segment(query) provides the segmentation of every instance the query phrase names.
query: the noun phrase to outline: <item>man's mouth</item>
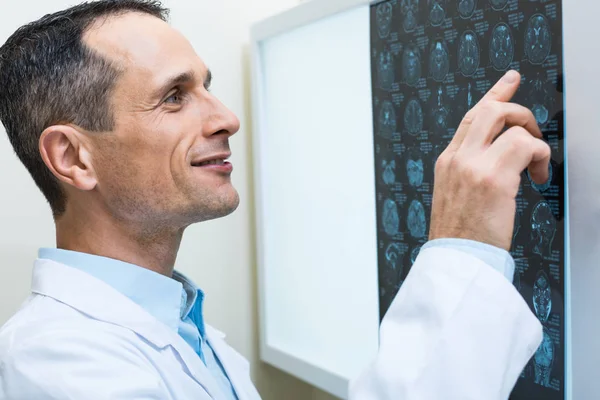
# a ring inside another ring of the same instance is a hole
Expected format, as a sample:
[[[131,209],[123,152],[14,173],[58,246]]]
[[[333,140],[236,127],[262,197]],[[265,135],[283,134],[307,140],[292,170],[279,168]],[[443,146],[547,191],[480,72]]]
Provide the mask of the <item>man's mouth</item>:
[[[196,167],[200,167],[208,165],[224,165],[226,161],[225,159],[211,159],[213,160],[209,160],[200,162],[194,162],[193,161],[192,166]]]
[[[221,153],[216,153],[212,155],[201,157],[194,157],[191,161],[191,165],[195,167],[199,167],[211,165],[223,165],[229,163],[226,161],[230,158],[231,154],[230,152],[225,152]]]
[[[201,168],[204,170],[210,170],[216,172],[228,174],[232,172],[233,168],[232,164],[227,159],[232,155],[228,153],[217,154],[208,157],[198,158],[192,160],[191,165],[192,167]]]

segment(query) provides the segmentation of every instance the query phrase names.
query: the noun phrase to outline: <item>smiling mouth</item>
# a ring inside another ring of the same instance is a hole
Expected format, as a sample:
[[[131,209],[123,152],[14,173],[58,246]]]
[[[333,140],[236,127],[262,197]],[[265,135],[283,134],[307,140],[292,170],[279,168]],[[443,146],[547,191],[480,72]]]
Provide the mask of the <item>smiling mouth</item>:
[[[227,153],[223,154],[215,155],[214,158],[206,159],[208,158],[193,160],[190,165],[198,171],[210,171],[221,174],[229,175],[233,170],[233,166],[228,160],[230,154]]]
[[[199,162],[192,163],[192,166],[195,167],[200,167],[210,165],[225,165],[226,161],[226,159],[213,159],[211,160],[210,160]]]

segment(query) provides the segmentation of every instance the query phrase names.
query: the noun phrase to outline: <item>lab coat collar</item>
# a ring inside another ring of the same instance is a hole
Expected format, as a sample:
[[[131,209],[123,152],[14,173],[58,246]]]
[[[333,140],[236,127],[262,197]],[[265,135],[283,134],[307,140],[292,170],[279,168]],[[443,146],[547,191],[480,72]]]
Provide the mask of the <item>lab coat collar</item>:
[[[211,374],[191,347],[175,332],[167,326],[160,322],[141,307],[104,282],[80,270],[47,259],[37,259],[33,271],[32,292],[41,295],[49,297],[76,309],[94,319],[117,325],[128,329],[138,334],[160,349],[164,349],[170,346],[182,359],[186,373],[194,379],[214,398],[218,398],[219,390]],[[211,334],[217,343],[219,335],[211,330]],[[235,371],[231,370],[227,372],[235,375]],[[229,377],[234,383],[234,376]]]
[[[190,288],[191,282],[181,274],[173,274],[173,279],[143,267],[115,259],[98,255],[56,248],[40,248],[38,258],[50,260],[82,271],[100,280],[109,285],[143,308],[158,320],[171,328],[174,332],[178,332],[181,314],[189,307],[186,303],[188,297],[186,292],[192,293],[197,288]],[[191,297],[190,301],[195,301],[196,297]]]

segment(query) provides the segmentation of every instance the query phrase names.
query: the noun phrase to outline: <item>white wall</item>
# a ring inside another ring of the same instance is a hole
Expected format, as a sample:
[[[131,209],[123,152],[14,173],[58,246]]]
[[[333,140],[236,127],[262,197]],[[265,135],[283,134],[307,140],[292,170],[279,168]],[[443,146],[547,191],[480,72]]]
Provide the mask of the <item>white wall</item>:
[[[309,399],[331,399],[327,395],[285,374],[259,362],[257,345],[256,268],[255,264],[251,169],[250,151],[249,74],[247,57],[248,29],[252,22],[297,4],[300,0],[164,0],[164,4],[172,9],[172,24],[190,39],[197,51],[214,73],[213,92],[238,115],[241,121],[241,131],[232,139],[233,163],[237,166],[233,179],[243,201],[238,210],[229,217],[191,227],[186,233],[178,258],[178,268],[193,278],[207,293],[205,312],[208,322],[228,334],[228,342],[251,361],[254,379],[264,399],[304,400]],[[40,246],[54,246],[54,231],[49,209],[26,171],[14,155],[4,132],[0,127],[0,223],[0,253],[4,261],[0,265],[0,325],[10,316],[28,293],[32,262]],[[43,15],[73,4],[78,0],[27,0],[12,3],[0,15],[0,39],[2,43],[19,26]]]

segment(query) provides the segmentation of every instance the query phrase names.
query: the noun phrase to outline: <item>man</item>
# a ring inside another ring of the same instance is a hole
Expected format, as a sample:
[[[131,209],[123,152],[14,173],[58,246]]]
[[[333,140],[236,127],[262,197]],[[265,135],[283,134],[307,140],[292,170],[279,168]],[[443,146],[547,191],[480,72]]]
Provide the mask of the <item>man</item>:
[[[189,279],[173,270],[183,232],[188,225],[233,213],[239,200],[230,180],[232,170],[228,140],[239,129],[238,119],[209,92],[211,74],[184,37],[166,23],[166,11],[154,0],[105,0],[77,6],[45,17],[18,30],[0,50],[0,116],[14,148],[50,204],[56,224],[57,249],[41,249],[33,271],[32,295],[0,331],[0,399],[259,399],[249,377],[247,362],[222,340],[221,335],[202,321],[202,293]],[[422,251],[381,326],[381,348],[376,359],[351,386],[352,399],[506,399],[523,367],[541,343],[541,326],[511,284],[514,265],[508,253],[520,175],[526,167],[536,182],[545,182],[550,152],[529,110],[509,102],[519,86],[519,73],[509,72],[464,119],[453,141],[438,159],[429,244]]]

